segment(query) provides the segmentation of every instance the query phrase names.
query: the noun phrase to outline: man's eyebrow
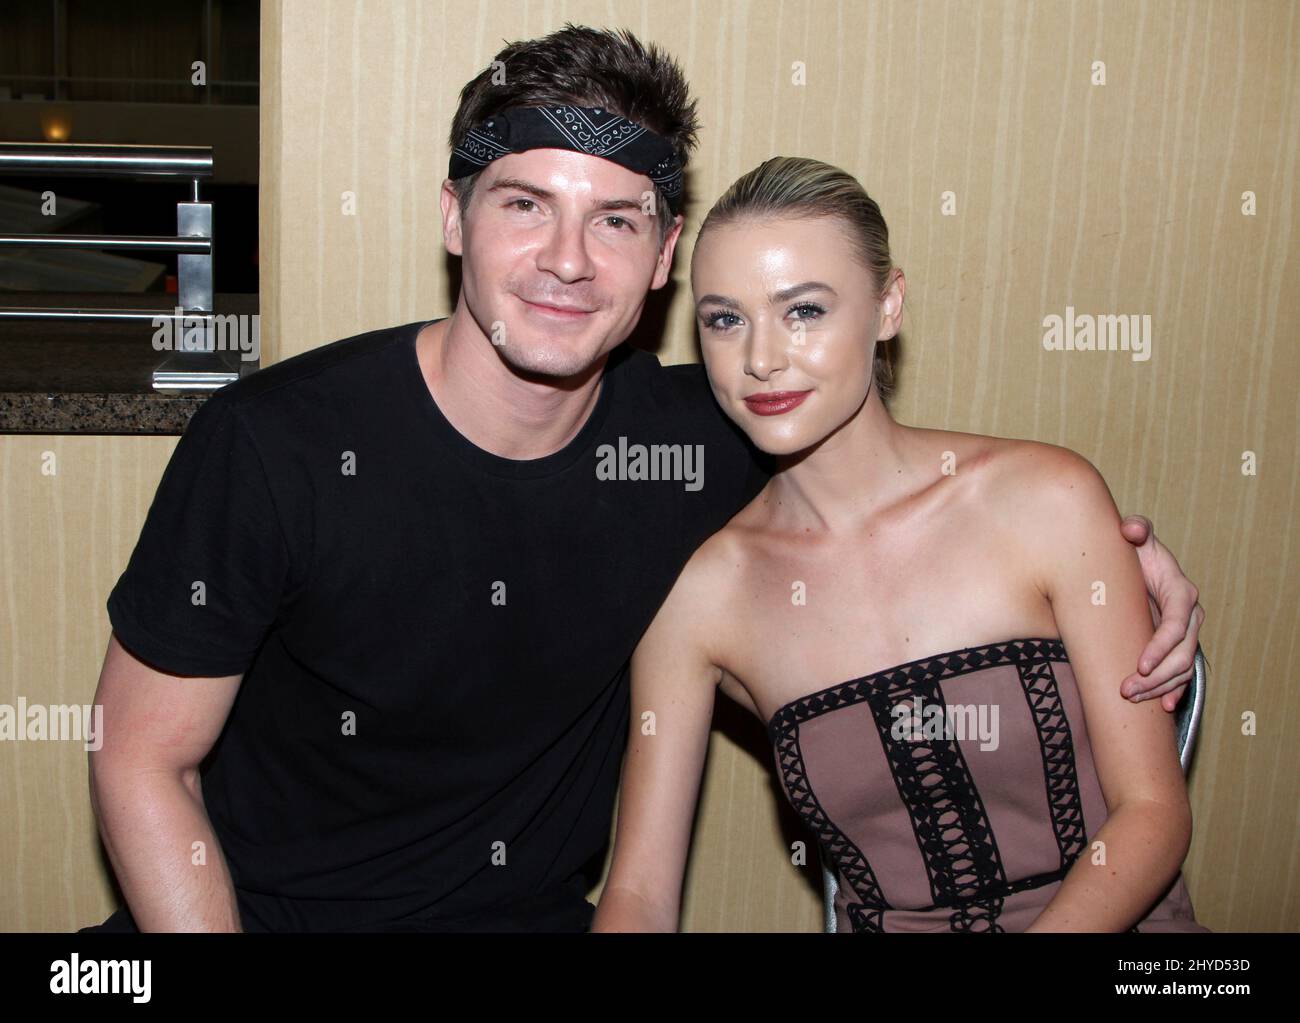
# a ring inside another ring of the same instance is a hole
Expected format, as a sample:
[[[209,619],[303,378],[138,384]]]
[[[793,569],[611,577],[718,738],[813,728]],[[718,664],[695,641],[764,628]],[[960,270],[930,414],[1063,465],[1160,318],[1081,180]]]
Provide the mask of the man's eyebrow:
[[[612,199],[602,200],[595,204],[594,208],[601,210],[633,210],[644,212],[644,208],[642,202],[627,198],[621,198],[619,199]]]
[[[521,179],[508,177],[499,179],[490,186],[486,191],[515,190],[522,191],[544,200],[554,199],[554,193]]]
[[[534,196],[544,201],[549,201],[555,198],[556,193],[521,179],[508,177],[497,180],[486,190],[490,192],[508,190],[521,191]],[[628,198],[618,198],[602,200],[594,204],[593,208],[599,210],[643,210],[642,202]]]
[[[833,295],[837,294],[830,285],[819,281],[808,281],[771,294],[769,298],[772,303],[780,303],[810,292],[819,291],[826,291]],[[711,304],[737,306],[741,304],[736,299],[726,296],[715,294],[706,294],[699,299],[696,307]]]

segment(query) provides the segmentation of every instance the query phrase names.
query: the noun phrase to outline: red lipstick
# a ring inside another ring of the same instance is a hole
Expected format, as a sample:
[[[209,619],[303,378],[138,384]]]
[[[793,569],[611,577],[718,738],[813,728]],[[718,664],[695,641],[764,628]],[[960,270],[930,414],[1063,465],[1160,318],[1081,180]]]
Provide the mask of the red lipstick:
[[[758,393],[748,396],[743,399],[750,410],[756,414],[766,416],[778,415],[789,411],[801,404],[811,390],[802,391],[778,391]]]

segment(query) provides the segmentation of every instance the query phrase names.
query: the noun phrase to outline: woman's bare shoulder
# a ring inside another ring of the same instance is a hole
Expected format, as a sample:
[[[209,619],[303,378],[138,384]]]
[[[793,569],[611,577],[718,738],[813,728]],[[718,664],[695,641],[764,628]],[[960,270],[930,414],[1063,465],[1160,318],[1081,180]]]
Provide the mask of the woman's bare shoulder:
[[[1078,548],[1084,537],[1120,537],[1117,527],[1120,517],[1109,488],[1100,472],[1087,458],[1072,449],[1038,441],[996,438],[989,448],[979,486],[980,502],[994,520],[1007,526],[1020,549],[1035,556],[1038,561],[1055,559],[1063,551]]]
[[[978,519],[1004,543],[1016,537],[1037,547],[1060,539],[1061,535],[1077,529],[1081,515],[1115,515],[1113,500],[1102,476],[1086,457],[1068,448],[1040,441],[938,430],[916,430],[913,439],[926,458],[934,458],[937,473],[945,477],[942,490],[960,510],[964,520]]]
[[[937,462],[946,465],[948,474],[977,476],[992,489],[1032,490],[1041,494],[1048,493],[1058,487],[1069,489],[1085,479],[1100,478],[1097,471],[1087,459],[1071,449],[1040,441],[952,431],[918,428],[913,431],[917,443],[930,450]]]
[[[725,525],[702,543],[690,557],[679,578],[679,582],[686,578],[689,586],[704,588],[720,596],[724,585],[728,585],[749,562],[753,543],[754,525],[745,515],[748,509],[744,509]]]
[[[1105,490],[1105,483],[1096,467],[1085,457],[1072,449],[1039,441],[999,438],[997,448],[990,462],[990,471],[1006,491],[1028,497],[1036,502],[1052,503],[1064,498],[1093,498],[1099,489]]]
[[[680,605],[686,604],[703,618],[725,621],[734,596],[744,590],[744,582],[754,561],[757,549],[757,538],[762,534],[761,515],[755,517],[748,507],[740,511],[725,525],[706,539],[691,555],[675,581],[670,599]]]

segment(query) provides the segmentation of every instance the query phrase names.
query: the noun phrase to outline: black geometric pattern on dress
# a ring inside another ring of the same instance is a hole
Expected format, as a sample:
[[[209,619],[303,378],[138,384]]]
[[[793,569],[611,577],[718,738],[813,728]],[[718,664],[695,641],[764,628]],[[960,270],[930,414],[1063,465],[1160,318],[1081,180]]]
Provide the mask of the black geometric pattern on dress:
[[[884,911],[888,908],[872,868],[857,846],[832,824],[809,785],[795,727],[782,735],[776,742],[777,761],[790,803],[819,842],[827,862],[839,871],[841,878],[858,898],[860,904],[848,903],[848,912],[855,931],[884,931],[881,922]]]
[[[1020,663],[1018,670],[1021,683],[1037,732],[1043,764],[1049,810],[1060,856],[1061,871],[1066,872],[1085,849],[1087,838],[1071,733],[1052,666],[1049,662]]]
[[[1064,645],[1059,639],[1020,639],[963,649],[905,663],[889,669],[837,684],[789,702],[776,711],[769,723],[769,735],[775,740],[775,730],[797,724],[828,711],[860,703],[881,678],[911,673],[921,681],[942,681],[951,677],[986,668],[1051,660],[1067,660]]]
[[[866,701],[871,709],[894,781],[907,811],[926,870],[934,907],[953,907],[949,928],[955,931],[1002,932],[997,920],[1004,899],[995,893],[1008,883],[987,814],[956,738],[894,738],[896,720],[892,709],[919,696],[923,704],[947,708],[939,684],[921,668],[884,673],[881,686],[868,694]]]
[[[1069,660],[1060,639],[1019,639],[964,649],[920,659],[831,686],[785,704],[769,719],[769,737],[776,747],[784,777],[795,808],[811,825],[845,879],[864,902],[866,908],[849,905],[847,914],[856,929],[882,931],[885,905],[873,872],[868,883],[861,882],[862,867],[871,870],[863,854],[823,812],[806,778],[797,740],[799,724],[820,715],[866,702],[872,711],[896,784],[906,805],[928,873],[935,906],[951,907],[950,928],[961,931],[1001,932],[997,919],[1006,896],[1061,881],[1069,866],[1008,883],[985,810],[955,741],[893,741],[891,706],[918,693],[923,699],[943,703],[938,684],[945,679],[988,668],[1013,665],[1022,670],[1027,666]],[[1054,740],[1056,725],[1049,699],[1043,703]],[[941,781],[926,787],[921,778],[937,772]],[[1069,823],[1068,798],[1061,801],[1063,825]],[[1069,826],[1057,834],[1073,839]],[[1044,729],[1036,716],[1041,744]],[[1051,689],[1060,703],[1053,675]],[[1039,675],[1030,676],[1041,687]]]

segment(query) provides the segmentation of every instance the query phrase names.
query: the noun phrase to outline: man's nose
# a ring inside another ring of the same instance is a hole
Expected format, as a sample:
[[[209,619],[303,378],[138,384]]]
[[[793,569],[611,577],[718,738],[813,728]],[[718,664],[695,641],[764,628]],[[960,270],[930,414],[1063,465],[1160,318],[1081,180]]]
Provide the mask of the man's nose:
[[[556,219],[545,245],[538,254],[537,262],[538,268],[547,271],[566,283],[592,277],[594,269],[587,247],[585,225],[581,218],[561,216]]]

